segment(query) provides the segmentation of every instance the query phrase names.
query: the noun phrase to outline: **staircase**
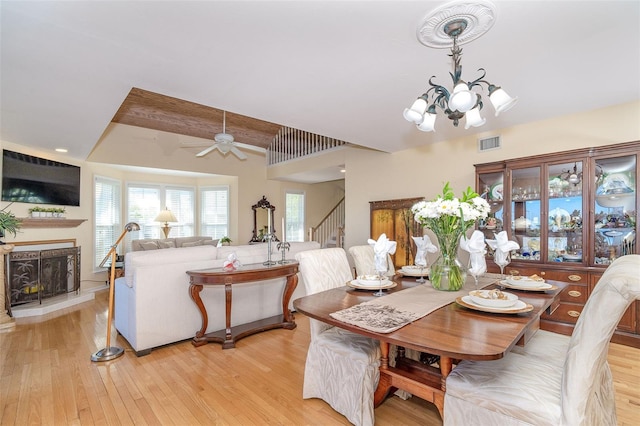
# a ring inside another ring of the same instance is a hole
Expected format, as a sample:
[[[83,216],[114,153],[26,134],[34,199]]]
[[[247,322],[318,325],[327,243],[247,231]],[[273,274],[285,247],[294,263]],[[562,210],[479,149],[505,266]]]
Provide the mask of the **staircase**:
[[[322,248],[335,247],[343,247],[344,241],[345,204],[345,198],[343,197],[331,211],[321,220],[320,224],[309,229],[309,240],[319,242]]]

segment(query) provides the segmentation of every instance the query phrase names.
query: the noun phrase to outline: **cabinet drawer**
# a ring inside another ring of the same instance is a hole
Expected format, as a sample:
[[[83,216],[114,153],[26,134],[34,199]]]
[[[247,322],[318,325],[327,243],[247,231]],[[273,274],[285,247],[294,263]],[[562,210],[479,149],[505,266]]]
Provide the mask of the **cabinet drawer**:
[[[551,314],[543,314],[542,318],[549,320],[567,323],[574,324],[576,323],[581,313],[584,306],[580,304],[569,303],[561,302],[557,309]]]
[[[535,274],[547,280],[562,281],[560,282],[587,284],[589,281],[589,276],[587,272],[574,271],[552,270],[544,270],[540,268],[528,267],[521,267],[517,265],[514,265],[506,268],[506,275],[512,272],[516,272],[523,276],[530,276]]]
[[[566,302],[582,304],[586,303],[588,296],[588,289],[586,285],[570,284],[561,292],[560,297],[560,301]]]

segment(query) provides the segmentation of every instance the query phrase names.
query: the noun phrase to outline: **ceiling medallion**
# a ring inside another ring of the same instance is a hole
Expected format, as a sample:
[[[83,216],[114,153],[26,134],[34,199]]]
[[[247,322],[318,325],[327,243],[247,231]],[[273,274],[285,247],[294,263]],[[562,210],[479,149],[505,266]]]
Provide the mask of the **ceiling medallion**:
[[[447,33],[447,25],[452,21],[466,21],[466,26],[463,33],[458,36],[457,41],[457,45],[462,45],[478,38],[487,32],[493,25],[497,17],[497,13],[496,6],[491,2],[487,0],[483,0],[471,1],[466,0],[462,1],[456,1],[448,3],[432,11],[422,20],[417,29],[417,37],[420,42],[426,46],[436,48],[448,48],[452,47],[453,43],[452,37]]]

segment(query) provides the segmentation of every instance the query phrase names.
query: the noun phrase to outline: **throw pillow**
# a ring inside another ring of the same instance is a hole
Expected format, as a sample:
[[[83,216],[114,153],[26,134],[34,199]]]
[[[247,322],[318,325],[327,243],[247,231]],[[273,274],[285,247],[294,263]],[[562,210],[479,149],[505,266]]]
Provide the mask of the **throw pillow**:
[[[218,239],[215,239],[211,240],[205,240],[203,241],[203,245],[208,245],[217,246],[219,240]]]
[[[201,240],[197,240],[199,241],[190,242],[186,242],[182,244],[182,247],[192,247],[199,246],[203,245],[203,241]]]
[[[159,240],[158,245],[160,249],[172,248],[176,248],[175,241],[171,240],[172,241],[160,241]]]
[[[144,242],[140,243],[140,245],[144,251],[151,250],[157,250],[159,247],[157,243],[158,242],[153,241],[151,242]]]

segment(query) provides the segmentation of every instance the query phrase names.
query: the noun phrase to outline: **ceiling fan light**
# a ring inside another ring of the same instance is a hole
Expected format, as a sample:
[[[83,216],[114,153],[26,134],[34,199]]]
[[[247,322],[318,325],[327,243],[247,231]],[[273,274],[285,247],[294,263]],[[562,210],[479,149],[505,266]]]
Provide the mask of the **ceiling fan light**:
[[[455,86],[452,94],[449,99],[448,104],[449,108],[454,111],[456,110],[460,112],[464,113],[471,110],[475,106],[477,102],[477,94],[469,90],[469,88],[467,84],[461,81]]]
[[[425,111],[427,108],[427,103],[424,98],[420,97],[420,98],[416,99],[410,108],[405,109],[403,115],[406,120],[413,123],[418,124],[422,122]]]
[[[499,113],[504,112],[512,108],[517,102],[518,98],[513,98],[508,95],[503,89],[499,88],[493,89],[492,91],[490,87],[490,92],[489,97],[492,104],[495,110],[495,116],[499,116]]]
[[[217,146],[220,152],[226,155],[231,149],[231,145],[227,143],[218,143],[218,145]]]
[[[479,106],[477,106],[465,114],[465,129],[469,129],[471,127],[480,127],[486,123],[486,119],[481,117],[480,110]]]

